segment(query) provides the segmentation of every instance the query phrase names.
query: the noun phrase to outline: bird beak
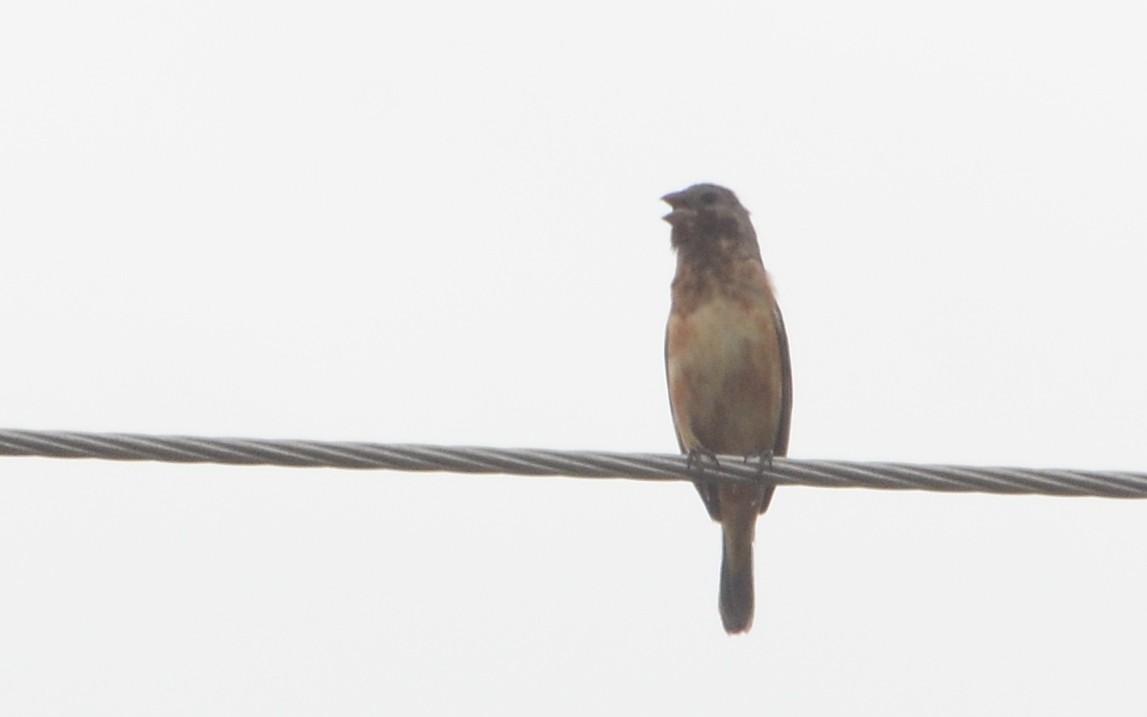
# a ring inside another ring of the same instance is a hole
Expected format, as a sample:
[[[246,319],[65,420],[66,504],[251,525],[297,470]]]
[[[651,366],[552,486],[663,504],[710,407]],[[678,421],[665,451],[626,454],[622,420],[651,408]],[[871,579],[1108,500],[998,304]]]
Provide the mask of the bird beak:
[[[675,192],[664,195],[660,200],[665,202],[672,208],[671,212],[661,218],[672,225],[674,225],[695,213],[686,207],[682,206],[682,196],[683,192]]]

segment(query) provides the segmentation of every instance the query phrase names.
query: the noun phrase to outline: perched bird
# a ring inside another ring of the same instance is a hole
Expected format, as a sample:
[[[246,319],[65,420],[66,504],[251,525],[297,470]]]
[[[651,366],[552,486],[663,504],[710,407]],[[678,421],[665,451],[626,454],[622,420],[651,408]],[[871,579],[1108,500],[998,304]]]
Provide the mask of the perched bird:
[[[732,191],[713,184],[698,184],[662,198],[673,210],[663,218],[672,226],[671,243],[678,257],[665,345],[667,379],[672,415],[680,449],[703,466],[703,458],[720,454],[756,457],[763,461],[787,454],[792,396],[790,357],[784,323],[765,269],[749,214]],[[697,482],[697,488],[711,517],[722,525],[723,547],[718,605],[725,630],[731,634],[748,631],[754,616],[754,588],[752,547],[757,516],[768,508],[775,486]]]

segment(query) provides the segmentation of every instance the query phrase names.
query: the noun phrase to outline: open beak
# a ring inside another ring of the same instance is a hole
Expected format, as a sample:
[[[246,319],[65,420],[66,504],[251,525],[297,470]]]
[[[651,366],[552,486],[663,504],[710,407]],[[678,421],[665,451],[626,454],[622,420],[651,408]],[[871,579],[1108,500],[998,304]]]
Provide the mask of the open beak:
[[[661,218],[672,225],[696,214],[692,210],[684,206],[682,199],[683,192],[675,192],[664,195],[660,200],[666,202],[673,210]]]

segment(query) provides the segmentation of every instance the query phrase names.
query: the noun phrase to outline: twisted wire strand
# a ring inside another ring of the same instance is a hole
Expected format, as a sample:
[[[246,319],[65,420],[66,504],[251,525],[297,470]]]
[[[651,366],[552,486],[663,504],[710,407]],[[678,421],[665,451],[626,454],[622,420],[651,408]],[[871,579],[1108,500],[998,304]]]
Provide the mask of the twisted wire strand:
[[[770,464],[728,455],[689,463],[682,455],[460,447],[426,445],[89,433],[0,429],[0,455],[220,464],[442,472],[652,480],[766,481],[782,485],[1071,496],[1094,496],[1120,498],[1147,498],[1147,474],[1124,472],[910,464],[774,458]]]

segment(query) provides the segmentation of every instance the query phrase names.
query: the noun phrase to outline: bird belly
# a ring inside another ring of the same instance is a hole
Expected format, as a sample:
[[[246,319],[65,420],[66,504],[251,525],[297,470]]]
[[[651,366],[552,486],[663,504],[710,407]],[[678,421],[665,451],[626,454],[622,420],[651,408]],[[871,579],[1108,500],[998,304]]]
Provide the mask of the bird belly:
[[[782,372],[776,326],[769,306],[759,307],[732,299],[718,298],[703,303],[686,316],[671,315],[668,333],[667,367],[670,397],[675,423],[684,449],[710,451],[720,454],[746,455],[773,450],[780,420]]]

